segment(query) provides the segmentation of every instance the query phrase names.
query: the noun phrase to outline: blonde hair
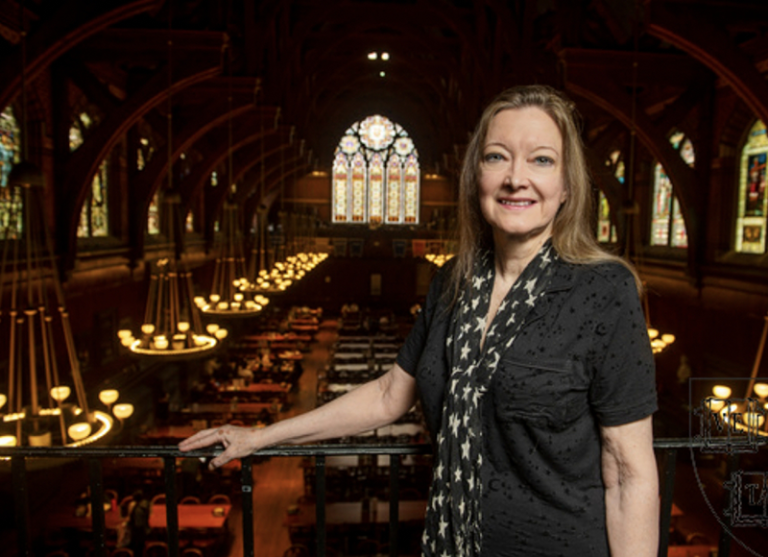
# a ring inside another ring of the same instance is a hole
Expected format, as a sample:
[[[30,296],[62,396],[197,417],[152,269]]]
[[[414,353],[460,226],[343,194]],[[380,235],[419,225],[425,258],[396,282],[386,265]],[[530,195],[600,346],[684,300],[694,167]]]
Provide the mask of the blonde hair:
[[[581,120],[573,102],[560,92],[546,85],[530,85],[510,88],[498,95],[484,111],[467,147],[460,176],[458,207],[458,250],[451,277],[451,290],[455,301],[464,281],[471,280],[476,257],[483,249],[493,249],[492,229],[481,213],[478,191],[481,159],[490,123],[500,111],[533,107],[539,108],[552,118],[561,133],[563,144],[563,177],[567,195],[553,222],[552,243],[559,256],[566,262],[580,264],[592,264],[606,262],[617,262],[628,268],[633,273],[639,292],[643,288],[635,269],[624,259],[605,251],[596,240],[591,223],[594,204],[590,179],[580,132]]]

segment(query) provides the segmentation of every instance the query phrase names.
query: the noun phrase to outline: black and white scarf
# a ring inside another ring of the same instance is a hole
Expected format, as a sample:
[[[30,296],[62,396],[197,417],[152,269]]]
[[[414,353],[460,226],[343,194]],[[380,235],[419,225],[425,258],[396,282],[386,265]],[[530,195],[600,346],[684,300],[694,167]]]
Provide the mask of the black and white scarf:
[[[549,282],[554,267],[552,263],[557,256],[548,240],[516,281],[500,305],[481,346],[482,336],[485,330],[495,275],[494,254],[488,251],[477,258],[472,281],[461,293],[453,312],[452,329],[445,342],[450,375],[444,399],[441,426],[437,441],[437,453],[422,545],[425,557],[470,557],[480,555],[482,543],[481,527],[482,521],[481,504],[482,490],[480,469],[483,465],[482,428],[478,402],[487,390],[502,355],[511,347],[526,317]]]

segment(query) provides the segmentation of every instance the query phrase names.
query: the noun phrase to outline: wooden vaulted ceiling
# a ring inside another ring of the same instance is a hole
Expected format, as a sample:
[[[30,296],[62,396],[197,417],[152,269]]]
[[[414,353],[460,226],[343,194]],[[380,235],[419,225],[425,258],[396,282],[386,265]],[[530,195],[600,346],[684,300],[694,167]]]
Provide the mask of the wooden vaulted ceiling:
[[[153,193],[166,180],[169,150],[175,163],[183,153],[194,153],[188,174],[174,183],[186,205],[204,195],[206,212],[213,214],[221,204],[227,188],[203,188],[213,169],[227,171],[231,144],[233,176],[222,180],[238,182],[238,196],[246,214],[275,198],[281,183],[314,169],[328,170],[335,145],[347,126],[369,114],[380,113],[403,125],[415,139],[424,171],[452,173],[484,104],[505,87],[522,83],[548,83],[567,90],[580,107],[594,168],[599,168],[610,150],[628,144],[628,129],[634,126],[638,143],[665,166],[680,198],[695,259],[706,201],[697,172],[684,164],[665,137],[694,110],[706,115],[714,89],[728,86],[752,113],[768,122],[768,88],[762,75],[768,64],[768,4],[763,0],[321,0],[149,0],[84,2],[76,0],[26,0],[26,77],[33,86],[29,101],[31,120],[45,122],[38,145],[52,144],[59,247],[63,252],[74,242],[77,216],[94,172],[111,149],[127,138],[130,147],[149,128],[158,150],[142,173],[129,172],[130,240],[141,246],[142,219]],[[0,106],[18,102],[21,85],[21,13],[18,1],[5,0],[0,11]],[[102,117],[76,152],[68,153],[68,131],[76,102],[72,90],[79,91]],[[625,202],[626,192],[609,174],[595,175],[613,204]],[[166,146],[169,103],[171,107],[173,146]],[[389,61],[367,59],[370,51],[390,53]]]

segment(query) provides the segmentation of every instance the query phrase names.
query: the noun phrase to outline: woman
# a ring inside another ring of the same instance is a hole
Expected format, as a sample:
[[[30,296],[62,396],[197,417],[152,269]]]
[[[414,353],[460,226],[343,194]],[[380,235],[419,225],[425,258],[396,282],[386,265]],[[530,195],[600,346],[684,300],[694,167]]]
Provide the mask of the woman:
[[[600,250],[590,228],[591,192],[573,104],[549,86],[528,86],[506,90],[486,109],[465,154],[459,193],[459,254],[435,277],[425,305],[389,373],[316,410],[258,431],[227,426],[202,431],[179,445],[184,451],[222,443],[226,450],[210,462],[212,468],[274,444],[310,442],[358,433],[391,423],[410,409],[419,395],[435,447],[435,467],[422,546],[425,555],[580,555],[656,555],[658,534],[657,473],[652,445],[651,415],[656,409],[654,366],[638,295],[636,274],[621,260]]]

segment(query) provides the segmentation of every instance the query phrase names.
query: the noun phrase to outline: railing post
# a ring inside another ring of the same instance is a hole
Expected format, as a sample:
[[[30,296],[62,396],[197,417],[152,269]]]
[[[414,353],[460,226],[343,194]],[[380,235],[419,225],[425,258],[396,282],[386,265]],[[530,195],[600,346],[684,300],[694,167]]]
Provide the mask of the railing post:
[[[26,470],[26,461],[25,457],[12,457],[12,473],[14,488],[15,516],[18,550],[19,556],[28,557],[33,557],[31,542],[28,494],[28,488]]]
[[[729,557],[732,537],[730,532],[726,527],[721,527],[718,545],[718,557]],[[734,471],[738,468],[739,462],[739,454],[734,452],[730,454],[726,457],[726,463],[725,478],[730,479]],[[730,497],[738,497],[741,495],[734,493],[730,493],[724,489],[723,492],[723,508],[729,508]]]
[[[105,529],[104,496],[103,482],[101,460],[97,458],[89,458],[88,461],[90,490],[91,498],[91,512],[95,554],[98,557],[107,557]]]
[[[169,557],[179,557],[179,532],[177,500],[176,477],[176,458],[173,456],[163,456],[164,466],[164,472],[166,503],[166,513],[167,541],[169,553]]]
[[[254,557],[254,528],[253,505],[253,487],[252,464],[252,457],[246,457],[241,460],[241,494],[242,516],[243,548],[243,553],[244,557]]]
[[[661,507],[660,518],[659,544],[658,557],[666,557],[668,553],[669,537],[669,531],[671,523],[671,519],[675,477],[677,454],[677,449],[667,449],[663,452],[664,458],[662,473]]]
[[[316,553],[317,557],[325,557],[326,553],[326,460],[324,455],[319,455],[315,457],[316,459],[316,488],[315,492],[316,506],[316,543],[317,549]]]
[[[400,455],[389,454],[390,464],[390,469],[389,486],[390,490],[389,505],[389,553],[390,557],[397,557],[399,553],[398,547],[399,513],[399,483]]]

